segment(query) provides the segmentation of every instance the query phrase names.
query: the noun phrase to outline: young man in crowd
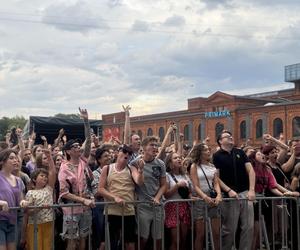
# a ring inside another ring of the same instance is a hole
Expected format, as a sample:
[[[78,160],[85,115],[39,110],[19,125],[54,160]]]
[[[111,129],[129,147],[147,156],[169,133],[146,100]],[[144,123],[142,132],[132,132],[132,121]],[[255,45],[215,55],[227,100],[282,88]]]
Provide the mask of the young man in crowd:
[[[151,233],[156,245],[157,249],[161,249],[163,213],[162,207],[160,205],[162,196],[166,190],[167,186],[166,179],[166,170],[164,162],[156,158],[158,151],[158,139],[153,136],[147,136],[142,142],[142,146],[144,154],[141,159],[145,162],[144,169],[144,183],[137,188],[137,197],[139,201],[146,201],[138,206],[137,213],[139,226],[140,230],[141,244],[140,248],[145,250],[146,243]],[[137,165],[138,159],[131,164]]]
[[[67,161],[62,162],[58,177],[60,186],[60,200],[62,200],[66,203],[79,203],[85,205],[78,207],[63,207],[63,228],[62,237],[67,240],[67,250],[79,249],[80,250],[85,250],[87,237],[91,232],[92,216],[90,208],[95,206],[94,200],[91,192],[87,186],[91,182],[92,174],[88,166],[87,158],[89,157],[91,149],[91,142],[90,127],[88,119],[88,112],[84,109],[79,109],[81,117],[84,121],[85,137],[85,145],[82,153],[79,142],[76,140],[70,140],[65,144],[63,149],[66,155]]]
[[[117,204],[109,205],[105,211],[108,215],[110,245],[112,250],[119,249],[118,247],[122,241],[123,235],[126,249],[134,250],[135,234],[135,209],[133,204],[135,196],[135,184],[140,186],[143,182],[143,170],[144,164],[141,159],[138,163],[138,168],[128,166],[128,162],[129,158],[132,154],[132,149],[126,145],[120,146],[116,162],[103,167],[98,188],[98,193],[105,198],[105,201],[113,201]],[[122,231],[122,216],[124,220],[124,231]]]
[[[222,249],[227,250],[231,250],[235,242],[235,236],[237,229],[239,218],[240,220],[240,234],[239,249],[250,250],[253,234],[254,216],[253,205],[253,201],[255,198],[255,174],[251,164],[248,159],[243,150],[234,148],[234,143],[232,135],[229,131],[224,131],[217,137],[217,142],[220,148],[213,156],[213,162],[218,170],[222,190],[231,198],[236,198],[236,201],[223,201],[222,206]]]

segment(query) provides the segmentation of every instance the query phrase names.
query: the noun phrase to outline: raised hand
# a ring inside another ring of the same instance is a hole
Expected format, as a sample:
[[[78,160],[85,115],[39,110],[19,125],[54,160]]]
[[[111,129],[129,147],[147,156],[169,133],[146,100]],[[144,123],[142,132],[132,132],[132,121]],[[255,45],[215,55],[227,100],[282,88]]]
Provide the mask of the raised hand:
[[[79,106],[79,110],[80,116],[83,120],[88,120],[88,113],[86,109],[81,109]]]
[[[176,132],[178,130],[177,125],[173,123],[172,126],[174,132]]]
[[[129,116],[129,112],[131,109],[132,108],[128,105],[126,106],[122,105],[123,111],[124,109],[125,114]]]
[[[271,140],[272,136],[269,134],[264,134],[263,137],[265,140]]]
[[[142,158],[140,158],[137,163],[137,168],[139,173],[143,173],[145,162]]]
[[[21,128],[17,128],[16,131],[16,135],[17,133],[18,138],[20,138],[22,134],[22,129]]]
[[[173,132],[174,130],[173,124],[171,124],[168,129],[167,132],[167,134],[169,134]]]
[[[47,138],[45,136],[41,135],[40,137],[43,142],[47,141]]]
[[[36,138],[36,133],[33,131],[30,137],[30,139],[34,141]]]
[[[63,136],[65,132],[63,128],[62,127],[59,131],[59,136],[62,137]]]

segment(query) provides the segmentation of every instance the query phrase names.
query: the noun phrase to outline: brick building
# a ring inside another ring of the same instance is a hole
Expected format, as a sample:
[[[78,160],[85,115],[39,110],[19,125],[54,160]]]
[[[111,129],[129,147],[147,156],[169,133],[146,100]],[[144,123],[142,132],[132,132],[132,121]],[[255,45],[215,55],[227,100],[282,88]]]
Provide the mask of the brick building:
[[[158,135],[162,140],[170,123],[175,122],[184,136],[185,142],[191,144],[195,140],[200,141],[209,136],[213,145],[216,141],[217,134],[224,129],[228,129],[233,133],[236,143],[240,145],[250,138],[250,143],[254,145],[258,145],[262,143],[262,134],[269,133],[277,138],[282,131],[288,139],[298,137],[300,137],[300,64],[285,66],[285,79],[290,82],[294,82],[294,88],[250,95],[240,96],[227,94],[219,91],[206,98],[200,97],[188,99],[188,108],[184,110],[165,113],[131,117],[131,128],[132,132],[138,133],[142,138],[147,135]],[[108,141],[111,135],[121,138],[124,132],[124,124],[125,116],[124,112],[102,115],[103,125],[103,139]]]

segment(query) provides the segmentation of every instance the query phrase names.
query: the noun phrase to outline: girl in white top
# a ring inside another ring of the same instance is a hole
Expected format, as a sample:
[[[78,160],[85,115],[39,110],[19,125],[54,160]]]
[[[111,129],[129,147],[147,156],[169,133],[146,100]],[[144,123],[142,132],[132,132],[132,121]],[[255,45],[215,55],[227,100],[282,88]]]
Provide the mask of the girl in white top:
[[[190,189],[191,185],[190,181],[188,177],[185,173],[182,164],[181,157],[176,153],[171,152],[167,157],[165,161],[167,173],[167,181],[168,189],[164,195],[166,199],[171,200],[186,199],[190,197]],[[186,241],[188,229],[190,225],[190,211],[189,206],[187,202],[171,202],[166,204],[165,209],[165,224],[167,228],[171,230],[171,244],[170,249],[177,249],[177,223],[179,223],[180,236],[179,249],[186,249]],[[179,190],[185,188],[186,190],[186,195],[187,196],[183,197],[179,194]],[[177,219],[177,210],[178,212],[178,222]]]
[[[205,206],[208,206],[208,216],[211,217],[212,227],[214,242],[214,249],[220,249],[219,230],[220,232],[220,220],[217,216],[217,210],[216,208],[222,199],[217,171],[214,165],[210,163],[211,155],[210,151],[207,145],[201,143],[195,146],[192,151],[191,154],[192,161],[193,163],[191,167],[190,176],[197,196],[203,200],[205,203],[204,205],[202,201],[196,203],[194,207],[195,229],[196,230],[195,237],[195,250],[203,249],[204,238],[205,232],[205,225],[203,219],[205,215]],[[214,189],[216,193],[216,197],[211,197],[211,189]]]
[[[48,170],[42,168],[38,168],[32,173],[31,178],[34,185],[34,189],[28,191],[26,195],[26,199],[32,206],[36,206],[41,207],[33,210],[31,209],[26,210],[25,218],[25,222],[28,218],[28,222],[27,229],[25,226],[23,229],[23,235],[26,236],[27,249],[34,250],[34,236],[35,232],[34,225],[36,222],[37,226],[37,243],[38,249],[48,250],[52,249],[53,239],[53,232],[52,227],[54,222],[53,211],[46,207],[53,205],[53,191],[56,180],[56,172],[54,163],[52,158],[51,153],[47,148],[42,151],[48,160]]]

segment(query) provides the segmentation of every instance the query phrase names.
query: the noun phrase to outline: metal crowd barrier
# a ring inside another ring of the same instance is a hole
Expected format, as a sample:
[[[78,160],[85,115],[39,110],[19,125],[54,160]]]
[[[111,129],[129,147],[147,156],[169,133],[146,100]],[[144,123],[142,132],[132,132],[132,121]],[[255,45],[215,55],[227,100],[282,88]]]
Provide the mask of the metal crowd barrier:
[[[300,221],[299,216],[300,210],[299,199],[287,197],[257,197],[255,202],[258,204],[259,218],[259,249],[275,250],[276,249],[300,249]],[[185,249],[194,249],[195,245],[195,230],[193,210],[196,202],[200,202],[204,204],[205,208],[205,215],[203,219],[205,226],[205,238],[204,249],[215,249],[213,237],[212,223],[211,219],[208,215],[208,206],[201,200],[189,199],[181,200],[165,200],[161,205],[156,205],[151,202],[143,202],[137,201],[124,204],[134,204],[136,211],[136,236],[135,249],[141,250],[140,234],[139,211],[139,206],[146,204],[152,207],[154,220],[156,215],[155,210],[158,206],[163,213],[167,204],[176,203],[176,208],[177,250],[180,250],[180,233],[179,204],[183,202],[188,202],[190,210],[190,217],[191,221],[188,235],[187,245]],[[110,240],[107,209],[108,205],[116,204],[113,202],[96,202],[96,205],[104,205],[105,227],[105,250],[113,250],[110,246]],[[163,218],[158,226],[154,222],[154,234],[157,226],[161,227],[162,233],[162,237],[161,244],[158,248],[163,249],[168,249],[167,243],[169,239],[166,232]],[[224,202],[237,202],[237,199],[225,198],[219,205],[217,217],[221,219],[221,225],[219,235],[220,249],[222,249],[222,218],[221,207]],[[71,207],[73,212],[74,207],[83,206],[80,204],[58,204],[43,208],[47,209],[51,209],[54,217],[56,209],[64,207]],[[125,249],[125,245],[124,234],[126,227],[123,213],[122,218],[122,227],[118,249]],[[36,212],[34,212],[34,250],[39,250],[37,243],[38,241],[37,236],[38,226],[36,222]],[[94,232],[88,236],[86,249],[93,250],[91,242],[91,237],[97,237],[98,232]],[[55,250],[55,239],[58,232],[55,232],[55,219],[52,228],[52,244],[51,249]],[[157,249],[155,238],[148,244],[152,245],[146,249]],[[15,232],[17,240],[20,236],[20,223],[18,223]],[[23,209],[15,207],[10,210],[18,210],[21,214]],[[31,207],[27,208],[36,210],[42,207]],[[240,199],[239,202],[247,202],[247,199]],[[235,241],[235,245],[239,242]],[[268,217],[266,221],[266,216]]]

